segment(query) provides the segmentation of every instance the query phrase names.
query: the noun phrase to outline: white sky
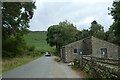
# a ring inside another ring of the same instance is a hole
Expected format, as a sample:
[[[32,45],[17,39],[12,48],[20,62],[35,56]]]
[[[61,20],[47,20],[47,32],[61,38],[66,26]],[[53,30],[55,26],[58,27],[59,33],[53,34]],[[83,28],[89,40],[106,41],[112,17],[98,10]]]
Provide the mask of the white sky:
[[[113,17],[107,14],[110,12],[107,7],[111,7],[113,2],[113,0],[36,0],[36,5],[37,9],[35,10],[33,18],[30,23],[30,30],[35,31],[47,31],[47,28],[52,25],[57,24],[61,21],[67,20],[75,25],[76,25],[76,26],[78,30],[87,29],[90,27],[92,21],[95,20],[100,24],[103,26],[104,26],[105,31],[107,31],[109,27],[112,23],[113,22],[112,18]]]

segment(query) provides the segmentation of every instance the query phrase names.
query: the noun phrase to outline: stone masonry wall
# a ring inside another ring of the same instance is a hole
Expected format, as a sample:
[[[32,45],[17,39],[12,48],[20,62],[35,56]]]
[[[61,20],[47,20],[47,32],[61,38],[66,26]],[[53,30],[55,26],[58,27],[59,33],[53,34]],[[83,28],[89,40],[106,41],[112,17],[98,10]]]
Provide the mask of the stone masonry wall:
[[[118,46],[114,44],[101,40],[94,37],[92,37],[92,56],[101,58],[101,48],[107,48],[107,50],[108,58],[113,59],[118,59]]]

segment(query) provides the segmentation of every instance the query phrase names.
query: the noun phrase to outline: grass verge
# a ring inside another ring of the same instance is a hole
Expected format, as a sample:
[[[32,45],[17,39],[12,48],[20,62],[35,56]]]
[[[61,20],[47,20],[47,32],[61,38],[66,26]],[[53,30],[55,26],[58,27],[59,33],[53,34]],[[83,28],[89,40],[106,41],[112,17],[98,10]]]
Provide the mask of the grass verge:
[[[34,57],[30,55],[31,56],[26,56],[28,55],[19,57],[11,58],[3,59],[2,62],[2,69],[0,73],[4,73],[5,72],[13,69],[24,64],[25,64],[38,58],[41,56],[42,56],[42,54],[39,56],[34,56]]]
[[[80,77],[85,79],[86,80],[87,80],[88,76],[88,74],[79,68],[75,65],[71,66],[72,69],[79,75],[80,75]]]

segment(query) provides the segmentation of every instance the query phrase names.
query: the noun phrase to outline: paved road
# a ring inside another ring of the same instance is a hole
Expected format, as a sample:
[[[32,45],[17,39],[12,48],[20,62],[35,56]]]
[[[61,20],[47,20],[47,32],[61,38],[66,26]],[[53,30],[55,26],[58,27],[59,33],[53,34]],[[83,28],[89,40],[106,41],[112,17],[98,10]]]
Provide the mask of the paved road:
[[[54,57],[46,57],[44,56],[40,58],[29,63],[19,67],[11,71],[7,72],[2,75],[3,78],[80,78],[80,75],[79,75],[75,72],[68,66],[67,65],[67,64],[59,62],[55,62],[54,59]]]

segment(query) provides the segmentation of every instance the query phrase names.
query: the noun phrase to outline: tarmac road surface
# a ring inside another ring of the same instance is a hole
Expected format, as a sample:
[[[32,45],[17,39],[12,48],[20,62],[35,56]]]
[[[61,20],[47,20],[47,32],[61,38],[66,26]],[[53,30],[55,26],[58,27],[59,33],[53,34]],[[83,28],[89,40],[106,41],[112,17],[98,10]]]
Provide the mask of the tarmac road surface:
[[[33,61],[29,63],[19,67],[13,70],[7,72],[3,74],[2,75],[3,78],[81,78],[80,75],[79,75],[74,71],[69,67],[71,66],[67,66],[67,65],[66,63],[58,62],[54,61],[54,56],[49,57],[43,56],[41,57],[40,58]]]

